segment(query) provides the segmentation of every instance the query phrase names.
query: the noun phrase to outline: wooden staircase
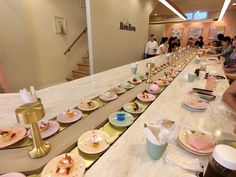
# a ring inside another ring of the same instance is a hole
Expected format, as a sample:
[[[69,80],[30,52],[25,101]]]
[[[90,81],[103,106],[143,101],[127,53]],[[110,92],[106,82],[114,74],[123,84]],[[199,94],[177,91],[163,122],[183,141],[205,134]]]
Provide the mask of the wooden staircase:
[[[82,63],[78,63],[77,65],[77,69],[72,71],[70,76],[66,78],[67,81],[71,81],[77,79],[88,76],[90,75],[90,71],[89,58],[87,57],[83,57],[82,59]]]

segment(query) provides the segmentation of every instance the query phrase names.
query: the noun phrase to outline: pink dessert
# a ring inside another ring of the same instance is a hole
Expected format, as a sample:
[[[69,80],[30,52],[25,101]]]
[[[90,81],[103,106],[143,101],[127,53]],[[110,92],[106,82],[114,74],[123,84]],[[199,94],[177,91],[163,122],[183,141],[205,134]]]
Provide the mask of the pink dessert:
[[[187,139],[187,143],[191,146],[197,150],[209,150],[214,148],[215,144],[212,138],[204,134],[197,132],[194,133],[190,135],[188,135]]]
[[[156,84],[151,84],[149,88],[150,91],[154,92],[158,92],[160,89],[158,85]]]

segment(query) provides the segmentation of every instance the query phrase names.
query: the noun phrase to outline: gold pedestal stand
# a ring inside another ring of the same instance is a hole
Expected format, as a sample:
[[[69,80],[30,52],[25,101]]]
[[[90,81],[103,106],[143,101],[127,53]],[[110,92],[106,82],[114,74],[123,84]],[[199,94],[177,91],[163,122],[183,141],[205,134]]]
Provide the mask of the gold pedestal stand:
[[[37,158],[41,157],[45,155],[49,152],[50,148],[50,146],[48,142],[46,142],[42,141],[39,129],[37,123],[37,121],[43,118],[45,114],[44,111],[42,103],[39,101],[32,103],[22,105],[15,110],[16,115],[18,123],[24,125],[29,124],[30,126],[31,131],[33,140],[33,147],[30,148],[29,153],[30,157],[33,158]]]
[[[151,79],[152,69],[153,68],[155,67],[155,63],[146,63],[146,66],[148,69],[149,74],[148,72],[148,79],[147,77],[146,83],[150,84],[153,83],[153,80]]]

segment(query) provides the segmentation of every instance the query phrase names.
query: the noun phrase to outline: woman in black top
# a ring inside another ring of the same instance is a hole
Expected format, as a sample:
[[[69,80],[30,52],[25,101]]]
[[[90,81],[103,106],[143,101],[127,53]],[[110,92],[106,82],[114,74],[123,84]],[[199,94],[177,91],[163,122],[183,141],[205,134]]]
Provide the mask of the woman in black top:
[[[202,48],[204,44],[203,39],[203,37],[201,36],[198,38],[200,39],[195,42],[195,46],[198,47]]]

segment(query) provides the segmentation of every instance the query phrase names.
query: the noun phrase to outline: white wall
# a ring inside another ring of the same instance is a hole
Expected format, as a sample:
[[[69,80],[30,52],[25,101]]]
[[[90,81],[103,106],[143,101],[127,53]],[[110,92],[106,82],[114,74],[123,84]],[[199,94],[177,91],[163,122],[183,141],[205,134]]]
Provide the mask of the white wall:
[[[0,3],[0,16],[1,20],[0,27],[1,31],[0,36],[0,48],[1,54],[4,59],[5,69],[7,77],[10,87],[10,92],[31,84],[37,87],[38,85],[37,75],[35,62],[35,58],[33,57],[33,53],[31,49],[31,42],[30,37],[28,33],[28,29],[27,29],[22,6],[21,1],[17,0],[10,0],[6,1],[1,0]]]
[[[147,40],[148,35],[148,31],[149,15],[153,9],[156,1],[152,0],[90,0],[91,8],[90,6],[91,16],[91,33],[92,51],[93,49],[92,56],[94,65],[94,69],[95,73],[126,64],[134,61],[143,59],[144,53],[144,47]],[[124,19],[128,19],[129,23],[136,27],[136,31],[125,31],[119,30],[120,22]]]
[[[154,34],[156,37],[156,39],[159,45],[160,42],[162,37],[165,37],[165,25],[159,24],[161,25],[149,25],[149,35],[152,34]]]
[[[50,85],[56,83],[64,82],[66,78],[71,71],[86,53],[87,49],[87,39],[85,34],[78,42],[77,45],[72,48],[71,52],[64,56],[65,51],[82,31],[83,31],[86,26],[86,13],[85,8],[80,8],[80,1],[78,0],[23,0],[26,11],[26,16],[28,17],[28,21],[30,25],[30,29],[34,32],[32,37],[35,43],[35,49],[38,53],[39,63],[39,70],[40,86],[45,86]],[[67,35],[59,35],[54,33],[53,20],[54,16],[65,17],[67,21]]]
[[[85,8],[80,8],[80,0],[11,0],[5,1],[0,1],[0,14],[1,20],[0,27],[1,31],[0,36],[0,48],[5,58],[5,62],[8,79],[10,83],[10,91],[16,91],[20,88],[34,85],[38,88],[40,88],[57,83],[64,82],[66,78],[79,61],[81,61],[82,56],[86,55],[87,49],[87,38],[85,34],[73,48],[72,48],[70,53],[65,56],[63,54],[67,48],[86,27],[86,17]],[[55,16],[65,17],[67,21],[67,35],[59,35],[54,33],[53,18]]]

